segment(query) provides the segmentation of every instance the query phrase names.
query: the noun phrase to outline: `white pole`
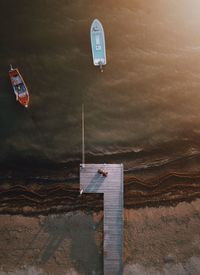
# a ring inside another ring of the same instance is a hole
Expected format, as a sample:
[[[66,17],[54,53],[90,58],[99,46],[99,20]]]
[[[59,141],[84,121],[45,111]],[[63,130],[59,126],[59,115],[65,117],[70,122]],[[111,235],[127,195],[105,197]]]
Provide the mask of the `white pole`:
[[[82,167],[86,166],[85,165],[85,128],[84,113],[84,104],[82,104]]]

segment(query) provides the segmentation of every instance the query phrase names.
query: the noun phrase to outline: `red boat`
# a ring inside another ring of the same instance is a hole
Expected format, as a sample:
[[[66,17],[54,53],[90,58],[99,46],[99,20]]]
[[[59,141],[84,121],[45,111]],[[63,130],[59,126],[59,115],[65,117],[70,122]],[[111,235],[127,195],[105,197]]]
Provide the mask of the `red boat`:
[[[29,95],[27,87],[22,77],[17,68],[13,69],[11,64],[11,67],[9,71],[9,75],[13,89],[14,93],[15,93],[16,99],[22,105],[26,108],[28,108],[29,102]]]

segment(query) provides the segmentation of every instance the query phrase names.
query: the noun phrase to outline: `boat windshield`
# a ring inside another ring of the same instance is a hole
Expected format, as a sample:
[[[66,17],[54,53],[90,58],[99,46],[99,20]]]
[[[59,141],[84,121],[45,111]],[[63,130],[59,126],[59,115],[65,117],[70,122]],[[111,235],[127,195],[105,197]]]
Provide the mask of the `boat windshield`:
[[[19,95],[25,93],[26,92],[26,88],[24,84],[23,83],[19,83],[21,84],[15,85],[15,87],[16,91]]]
[[[18,84],[22,83],[21,78],[17,75],[16,75],[12,77],[12,81],[14,85],[18,85]]]

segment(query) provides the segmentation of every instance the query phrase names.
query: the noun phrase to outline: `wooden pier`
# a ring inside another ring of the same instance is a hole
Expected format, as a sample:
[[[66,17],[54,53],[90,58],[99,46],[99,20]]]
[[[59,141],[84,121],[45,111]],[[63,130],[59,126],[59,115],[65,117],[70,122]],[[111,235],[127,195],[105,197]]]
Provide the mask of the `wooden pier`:
[[[80,187],[81,193],[104,193],[104,275],[121,275],[123,267],[122,251],[123,247],[123,164],[81,164],[80,169]],[[104,175],[98,173],[98,169],[108,172],[107,177],[103,176]]]

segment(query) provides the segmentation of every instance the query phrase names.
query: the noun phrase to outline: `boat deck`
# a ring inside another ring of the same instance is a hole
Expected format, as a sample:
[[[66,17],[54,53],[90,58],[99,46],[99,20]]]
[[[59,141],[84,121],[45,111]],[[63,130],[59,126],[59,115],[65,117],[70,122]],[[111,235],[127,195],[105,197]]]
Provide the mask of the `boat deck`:
[[[106,55],[105,40],[105,36],[103,27],[101,23],[98,19],[95,19],[92,24],[91,27],[90,31],[91,43],[93,59],[93,62],[95,66],[99,66],[100,61],[103,64],[101,65],[106,65]]]
[[[118,275],[122,274],[123,263],[122,262],[123,238],[123,164],[86,164],[80,166],[80,189],[83,190],[83,193],[104,193],[104,275]],[[99,168],[109,173],[106,178],[97,172]]]

